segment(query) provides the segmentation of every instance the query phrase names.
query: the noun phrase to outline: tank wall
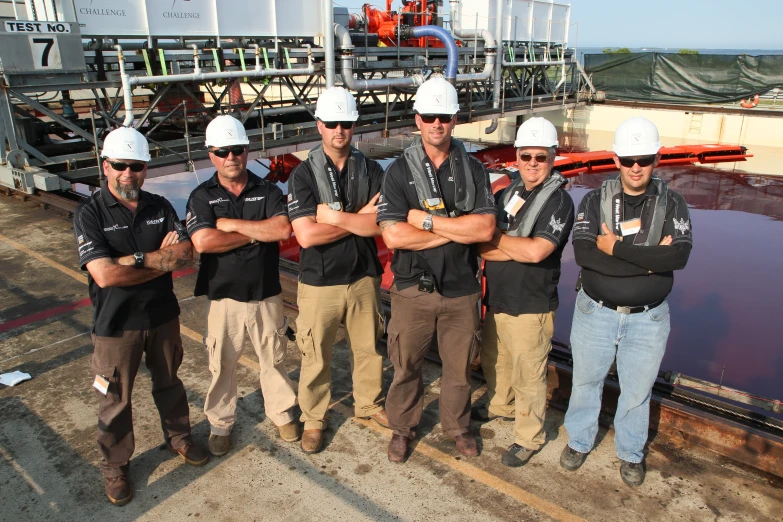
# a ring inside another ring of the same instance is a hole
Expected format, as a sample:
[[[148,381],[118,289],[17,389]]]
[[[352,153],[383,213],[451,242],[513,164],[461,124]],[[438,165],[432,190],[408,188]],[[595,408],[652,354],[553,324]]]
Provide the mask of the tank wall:
[[[559,43],[564,44],[567,40],[570,5],[543,0],[503,0],[503,17],[502,40],[507,41],[516,41],[525,42],[530,41]],[[458,15],[462,29],[485,29],[495,32],[495,0],[461,0]]]

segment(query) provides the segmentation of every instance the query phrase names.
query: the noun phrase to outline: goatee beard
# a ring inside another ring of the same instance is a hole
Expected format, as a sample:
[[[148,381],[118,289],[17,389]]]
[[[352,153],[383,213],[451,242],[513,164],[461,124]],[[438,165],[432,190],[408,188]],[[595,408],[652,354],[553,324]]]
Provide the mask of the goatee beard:
[[[115,184],[115,189],[118,195],[123,199],[127,201],[134,201],[138,200],[140,193],[140,189],[139,185],[134,182],[130,184],[123,185],[118,180]]]

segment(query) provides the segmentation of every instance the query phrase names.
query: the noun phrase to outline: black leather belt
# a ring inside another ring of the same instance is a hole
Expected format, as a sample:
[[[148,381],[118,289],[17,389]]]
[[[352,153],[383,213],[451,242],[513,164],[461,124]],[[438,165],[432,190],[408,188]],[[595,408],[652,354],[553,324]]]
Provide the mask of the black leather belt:
[[[656,302],[649,305],[637,306],[630,307],[626,306],[619,306],[596,299],[591,296],[585,292],[592,300],[598,303],[602,306],[609,309],[617,311],[618,313],[627,314],[634,314],[643,312],[647,310],[653,309],[661,305],[665,300],[665,299]]]

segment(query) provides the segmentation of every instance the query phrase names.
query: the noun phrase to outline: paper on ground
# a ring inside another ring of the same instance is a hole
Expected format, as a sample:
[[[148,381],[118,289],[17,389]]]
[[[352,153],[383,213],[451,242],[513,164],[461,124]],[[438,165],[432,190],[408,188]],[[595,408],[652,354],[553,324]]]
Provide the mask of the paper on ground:
[[[0,375],[0,384],[8,386],[14,386],[19,383],[27,380],[31,379],[31,375],[23,372],[17,371],[12,372]]]

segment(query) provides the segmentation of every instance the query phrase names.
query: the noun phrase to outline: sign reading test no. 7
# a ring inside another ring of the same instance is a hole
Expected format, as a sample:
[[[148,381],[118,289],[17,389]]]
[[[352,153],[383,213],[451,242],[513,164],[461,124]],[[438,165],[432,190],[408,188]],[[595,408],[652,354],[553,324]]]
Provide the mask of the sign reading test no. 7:
[[[11,33],[19,33],[23,32],[32,33],[70,33],[71,29],[70,25],[65,23],[49,22],[17,21],[6,21],[5,24],[6,32]]]

